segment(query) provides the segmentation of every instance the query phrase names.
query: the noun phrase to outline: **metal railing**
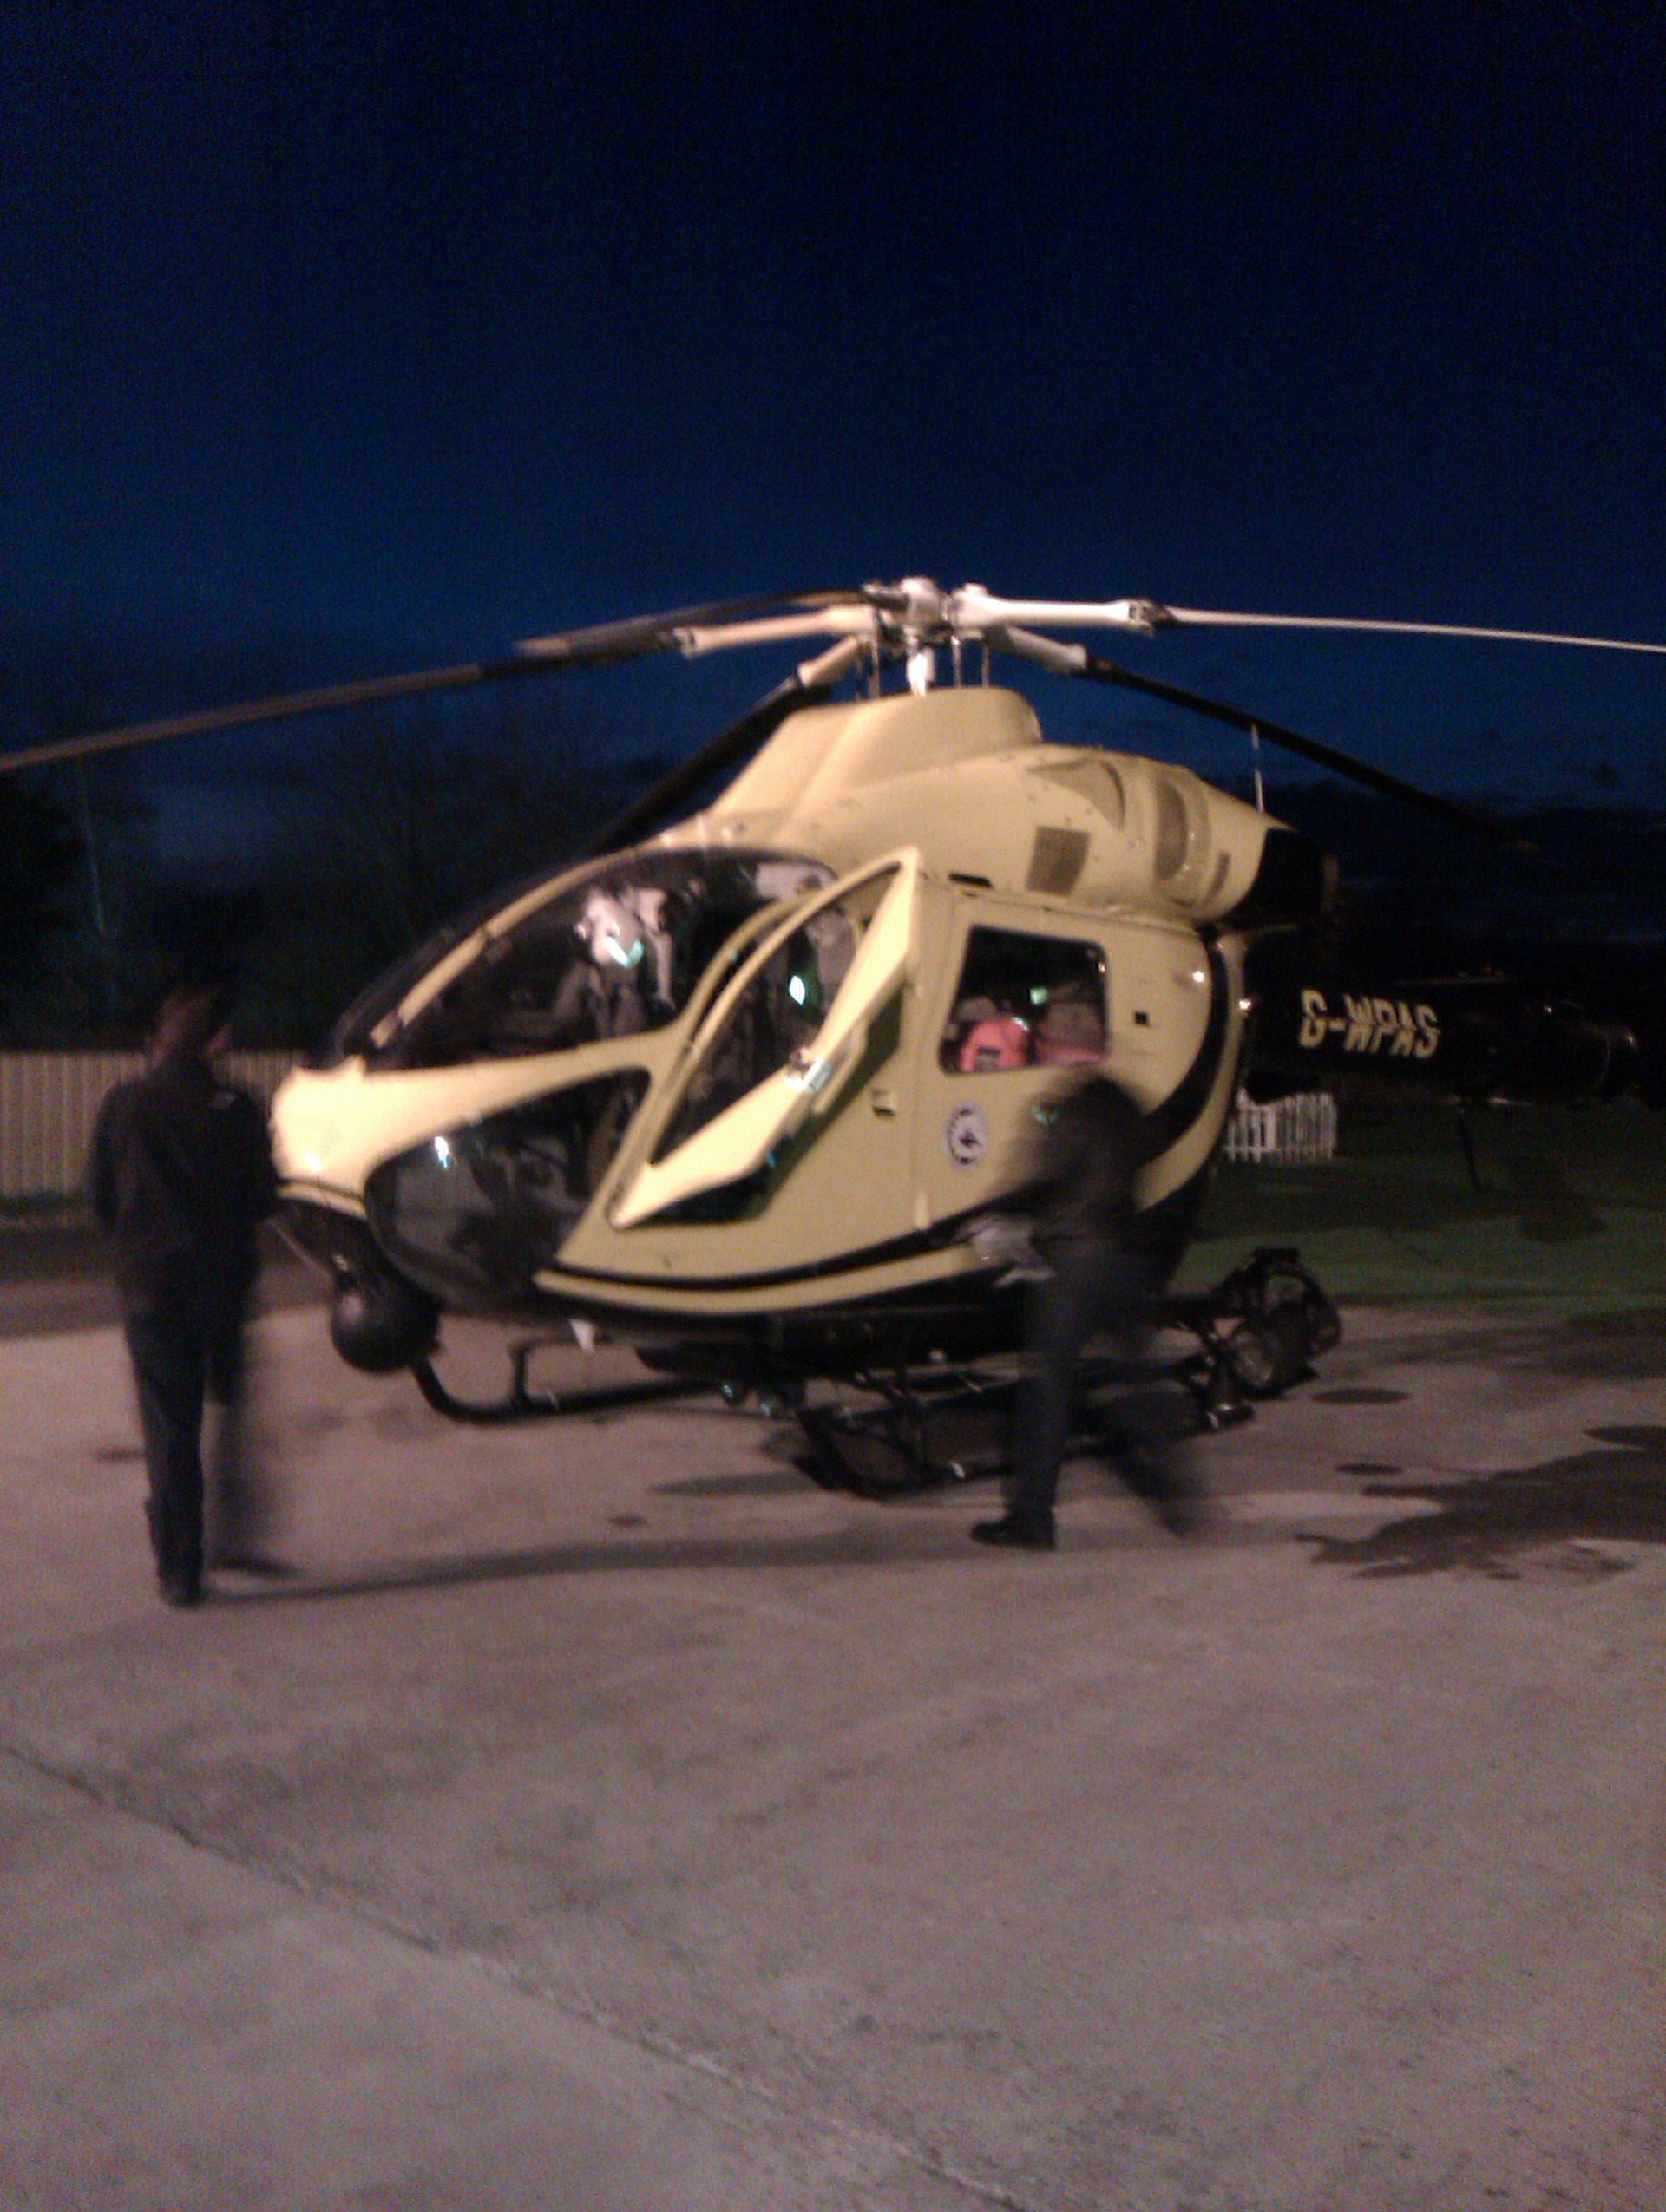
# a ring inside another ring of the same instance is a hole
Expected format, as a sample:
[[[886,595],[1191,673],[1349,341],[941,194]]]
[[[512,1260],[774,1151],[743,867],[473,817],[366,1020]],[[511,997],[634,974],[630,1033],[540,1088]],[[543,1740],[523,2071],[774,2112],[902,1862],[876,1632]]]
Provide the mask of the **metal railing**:
[[[115,1084],[142,1071],[146,1061],[140,1052],[102,1051],[69,1052],[18,1051],[0,1053],[0,1201],[48,1201],[71,1197],[82,1191],[93,1127],[102,1100]],[[227,1054],[224,1064],[233,1078],[268,1098],[295,1062],[293,1053],[240,1051]]]

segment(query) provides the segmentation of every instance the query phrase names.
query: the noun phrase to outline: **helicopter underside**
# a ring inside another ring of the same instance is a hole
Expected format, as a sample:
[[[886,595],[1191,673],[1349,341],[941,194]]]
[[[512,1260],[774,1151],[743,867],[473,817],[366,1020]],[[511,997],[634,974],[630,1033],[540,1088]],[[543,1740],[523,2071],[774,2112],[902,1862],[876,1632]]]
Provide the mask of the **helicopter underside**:
[[[981,1261],[964,1238],[966,1221],[954,1218],[883,1247],[850,1253],[829,1264],[744,1278],[670,1284],[546,1269],[504,1295],[449,1302],[449,1309],[521,1332],[590,1332],[633,1347],[655,1368],[718,1380],[846,1376],[982,1358],[1015,1350],[1023,1339],[1024,1283]],[[292,1194],[284,1202],[285,1228],[299,1250],[331,1273],[338,1288],[332,1332],[344,1358],[373,1371],[395,1371],[426,1356],[436,1339],[447,1306],[394,1265],[362,1217]],[[1142,1216],[1141,1242],[1165,1278],[1187,1244],[1205,1188],[1207,1165]]]
[[[508,1380],[495,1397],[462,1396],[443,1373],[443,1349],[430,1327],[410,1365],[426,1403],[446,1419],[471,1425],[498,1425],[620,1411],[666,1397],[718,1388],[732,1405],[755,1395],[764,1412],[796,1417],[809,1449],[800,1465],[823,1486],[879,1497],[996,1473],[1004,1465],[1023,1374],[1025,1282],[982,1268],[940,1279],[923,1293],[917,1282],[830,1299],[745,1315],[679,1312],[675,1326],[619,1299],[575,1300],[549,1291],[496,1319],[502,1326]],[[1194,1349],[1144,1373],[1143,1391],[1167,1378],[1163,1418],[1177,1428],[1217,1428],[1252,1417],[1253,1400],[1278,1396],[1341,1336],[1335,1309],[1290,1248],[1264,1248],[1210,1290],[1164,1296],[1152,1313],[1160,1328],[1191,1332]],[[587,1325],[633,1344],[653,1378],[554,1394],[531,1382],[534,1359]],[[1079,1372],[1090,1441],[1098,1435],[1097,1393],[1125,1388],[1131,1376],[1118,1353],[1088,1359]],[[1197,1191],[1161,1211],[1169,1251],[1178,1250]],[[347,1222],[302,1224],[315,1257],[321,1231],[340,1239]]]

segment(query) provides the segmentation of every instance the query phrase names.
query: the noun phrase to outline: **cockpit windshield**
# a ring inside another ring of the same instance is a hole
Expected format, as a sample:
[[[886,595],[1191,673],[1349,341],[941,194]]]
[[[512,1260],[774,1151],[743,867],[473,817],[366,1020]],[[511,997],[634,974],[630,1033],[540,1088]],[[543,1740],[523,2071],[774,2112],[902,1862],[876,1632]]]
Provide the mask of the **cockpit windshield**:
[[[403,968],[403,990],[371,993],[356,1012],[359,1033],[338,1043],[382,1066],[435,1067],[565,1050],[661,1027],[679,1013],[718,952],[744,923],[766,906],[820,888],[835,879],[821,863],[774,852],[659,850],[607,861],[578,879],[521,891],[471,932],[452,931],[421,969]],[[438,975],[436,988],[424,991],[423,975]]]

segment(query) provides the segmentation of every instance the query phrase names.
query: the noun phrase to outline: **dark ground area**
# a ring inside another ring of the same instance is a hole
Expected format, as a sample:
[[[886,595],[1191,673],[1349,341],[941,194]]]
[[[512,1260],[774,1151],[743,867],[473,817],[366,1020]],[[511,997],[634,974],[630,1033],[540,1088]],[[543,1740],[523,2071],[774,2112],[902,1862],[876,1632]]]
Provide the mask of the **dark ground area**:
[[[0,1217],[0,1337],[48,1335],[113,1325],[119,1317],[105,1240],[77,1209],[64,1209],[49,1215]],[[302,1262],[276,1230],[262,1232],[259,1310],[270,1313],[322,1298],[321,1277]]]
[[[447,1425],[402,1377],[360,1377],[335,1358],[317,1310],[271,1313],[254,1333],[256,1438],[280,1505],[283,1580],[222,1576],[197,1614],[157,1604],[141,1533],[141,1470],[120,1340],[98,1328],[0,1345],[0,1816],[8,1939],[0,1947],[0,2202],[45,2212],[97,2202],[134,2212],[460,2212],[521,2203],[587,2212],[1655,2212],[1666,2138],[1659,1766],[1666,1480],[1662,1312],[1354,1301],[1318,1374],[1197,1446],[1216,1515],[1209,1541],[1180,1545],[1086,1459],[1067,1470],[1057,1554],[998,1557],[966,1541],[990,1489],[974,1482],[876,1504],[806,1481],[778,1424],[706,1401],[504,1430]],[[579,1386],[596,1359],[573,1346],[548,1381]]]

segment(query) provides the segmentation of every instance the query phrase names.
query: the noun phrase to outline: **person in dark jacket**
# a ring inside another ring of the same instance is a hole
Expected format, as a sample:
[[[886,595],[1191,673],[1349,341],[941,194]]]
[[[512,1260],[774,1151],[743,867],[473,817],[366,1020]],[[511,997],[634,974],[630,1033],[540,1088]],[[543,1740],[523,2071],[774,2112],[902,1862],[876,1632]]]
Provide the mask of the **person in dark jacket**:
[[[1133,1378],[1119,1400],[1106,1445],[1122,1476],[1177,1535],[1198,1526],[1200,1498],[1165,1430],[1164,1407],[1141,1373],[1149,1342],[1151,1303],[1162,1283],[1158,1263],[1139,1250],[1135,1233],[1135,1180],[1149,1153],[1148,1131],[1138,1103],[1121,1084],[1099,1068],[1048,1101],[1040,1110],[1040,1135],[1014,1205],[1030,1214],[1033,1245],[1043,1264],[1032,1281],[1026,1345],[1028,1371],[1020,1392],[1004,1514],[973,1525],[972,1536],[987,1544],[1050,1550],[1056,1541],[1054,1503],[1061,1463],[1072,1431],[1075,1369],[1087,1338],[1101,1332],[1112,1337]]]
[[[243,1381],[243,1331],[257,1270],[256,1227],[275,1209],[277,1185],[264,1108],[248,1091],[220,1080],[212,1063],[225,1040],[229,995],[217,985],[175,989],[161,1010],[148,1070],[108,1094],[95,1122],[89,1172],[94,1212],[112,1240],[128,1346],[136,1387],[149,1487],[148,1518],[161,1589],[167,1603],[188,1607],[201,1598],[204,1558],[204,1480],[200,1443],[206,1397],[226,1410],[215,1495],[218,1563],[234,1566],[263,1565],[253,1549],[252,1502],[234,1450],[234,1423]]]

